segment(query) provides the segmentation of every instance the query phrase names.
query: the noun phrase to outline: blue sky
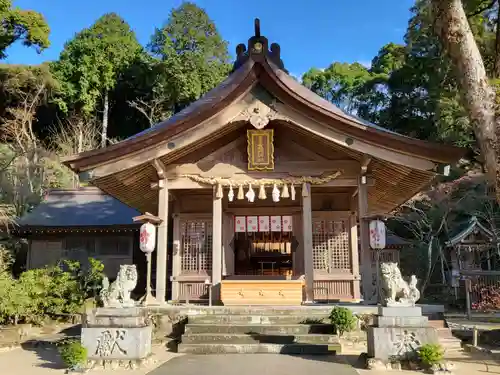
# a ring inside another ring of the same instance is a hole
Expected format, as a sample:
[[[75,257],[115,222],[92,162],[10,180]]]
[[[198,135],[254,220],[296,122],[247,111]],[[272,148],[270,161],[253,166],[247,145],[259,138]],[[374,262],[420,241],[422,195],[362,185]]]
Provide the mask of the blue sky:
[[[286,68],[294,75],[300,75],[312,67],[326,68],[332,61],[369,63],[380,47],[389,42],[401,42],[405,32],[414,0],[266,0],[197,0],[196,3],[207,11],[209,15],[215,22],[221,34],[230,44],[230,51],[234,57],[234,48],[238,43],[245,42],[253,33],[253,20],[256,16],[261,19],[261,31],[270,41],[279,43]],[[72,38],[74,34],[83,28],[90,26],[98,17],[107,12],[115,12],[122,16],[132,27],[141,43],[147,44],[155,28],[161,26],[166,20],[171,9],[179,5],[182,0],[89,0],[83,1],[61,0],[14,0],[14,5],[23,8],[36,10],[44,14],[51,28],[51,47],[39,55],[32,49],[17,45],[9,48],[6,63],[36,64],[46,60],[56,60],[66,41]]]

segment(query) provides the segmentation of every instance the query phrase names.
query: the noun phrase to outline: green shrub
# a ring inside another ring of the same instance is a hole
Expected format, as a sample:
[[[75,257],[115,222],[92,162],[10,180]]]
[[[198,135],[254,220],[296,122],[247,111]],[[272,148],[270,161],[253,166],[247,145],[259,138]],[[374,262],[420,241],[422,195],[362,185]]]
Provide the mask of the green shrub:
[[[426,367],[430,367],[434,364],[438,363],[442,361],[444,356],[444,351],[441,346],[442,345],[436,344],[426,344],[421,346],[418,350],[418,357],[421,363]]]
[[[334,325],[336,331],[339,336],[341,336],[346,332],[350,332],[355,328],[356,324],[356,318],[353,314],[351,310],[343,307],[334,307],[331,312],[329,316],[332,325]]]
[[[87,358],[87,349],[82,345],[80,341],[74,339],[68,340],[60,344],[58,348],[59,349],[59,353],[64,363],[68,368],[73,369],[77,368],[82,367],[86,364]]]
[[[78,262],[65,261],[57,266],[29,270],[21,274],[18,280],[14,279],[8,272],[0,272],[0,324],[18,323],[19,322],[40,324],[49,317],[54,318],[64,317],[69,318],[81,312],[83,307],[88,299],[94,297],[97,292],[97,285],[101,283],[103,272],[103,266],[101,262],[89,259],[89,267],[83,269]]]

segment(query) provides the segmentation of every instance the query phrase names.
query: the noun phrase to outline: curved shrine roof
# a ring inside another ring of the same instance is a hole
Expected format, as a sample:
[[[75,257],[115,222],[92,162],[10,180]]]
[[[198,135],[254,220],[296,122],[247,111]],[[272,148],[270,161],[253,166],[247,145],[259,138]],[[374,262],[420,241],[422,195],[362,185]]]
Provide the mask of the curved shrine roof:
[[[243,107],[245,97],[255,88],[263,89],[275,99],[278,107],[297,116],[286,124],[301,134],[310,134],[315,142],[326,142],[332,149],[336,148],[351,158],[359,161],[365,157],[371,158],[370,168],[376,184],[369,188],[368,195],[371,212],[376,213],[390,211],[426,187],[436,174],[437,163],[456,163],[465,153],[465,149],[415,139],[388,130],[347,113],[302,85],[287,73],[280,55],[280,46],[274,43],[269,46],[268,39],[260,35],[260,30],[256,22],[256,33],[249,40],[247,45],[241,44],[237,46],[237,57],[233,71],[221,84],[172,117],[114,145],[68,157],[62,161],[77,173],[100,169],[115,171],[96,175],[93,183],[107,193],[142,211],[154,210],[153,204],[158,194],[151,190],[151,180],[157,180],[157,174],[151,163],[157,159],[165,165],[171,163],[176,157],[161,156],[169,152],[179,155],[197,147],[195,143],[189,146],[177,145],[174,139],[189,136],[192,129],[198,127],[196,133],[208,142],[219,136],[235,124],[223,124],[209,135],[202,130],[210,125],[212,120],[229,110]],[[140,190],[145,192],[140,196],[135,192]],[[318,125],[321,130],[309,128]],[[336,141],[332,138],[335,132]]]
[[[287,73],[280,58],[279,46],[273,42],[268,50],[268,40],[256,30],[256,35],[249,39],[248,49],[241,43],[237,48],[238,57],[235,63],[235,68],[226,80],[193,103],[168,119],[118,143],[107,147],[86,152],[69,157],[64,160],[65,164],[78,172],[99,164],[122,158],[134,152],[163,143],[172,137],[206,120],[232,103],[244,93],[257,85],[261,85],[283,103],[288,104],[310,117],[330,126],[350,137],[361,139],[376,145],[380,145],[403,153],[420,157],[437,162],[446,163],[455,162],[464,154],[464,150],[455,147],[419,140],[396,133],[366,121],[347,113],[302,85]]]

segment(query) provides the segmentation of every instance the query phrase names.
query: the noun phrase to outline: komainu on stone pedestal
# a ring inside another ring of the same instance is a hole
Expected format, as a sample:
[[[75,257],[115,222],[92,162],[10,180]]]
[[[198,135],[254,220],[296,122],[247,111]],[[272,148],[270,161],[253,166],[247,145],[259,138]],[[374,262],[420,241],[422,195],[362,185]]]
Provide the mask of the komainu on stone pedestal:
[[[402,275],[397,263],[389,262],[380,264],[381,285],[380,292],[382,301],[384,306],[414,306],[420,297],[420,293],[417,287],[417,279],[415,275],[412,275],[409,283],[403,279]]]
[[[117,308],[132,307],[135,305],[135,301],[131,299],[130,295],[137,285],[138,276],[137,272],[136,265],[120,265],[120,267],[116,280],[110,284],[108,278],[104,276],[100,297],[104,307],[113,307]]]

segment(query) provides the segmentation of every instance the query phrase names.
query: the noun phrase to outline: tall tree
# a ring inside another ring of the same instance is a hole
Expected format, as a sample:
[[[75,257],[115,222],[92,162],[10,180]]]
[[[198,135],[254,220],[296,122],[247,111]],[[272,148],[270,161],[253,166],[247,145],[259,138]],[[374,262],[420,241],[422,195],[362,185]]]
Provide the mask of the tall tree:
[[[6,58],[6,49],[11,45],[17,41],[21,41],[25,46],[34,46],[40,51],[50,46],[49,37],[50,30],[45,18],[41,14],[31,10],[24,10],[17,7],[13,8],[11,0],[0,0],[0,59]]]
[[[98,109],[102,108],[103,113],[102,120],[101,147],[105,147],[108,139],[109,99],[109,93],[115,87],[118,75],[129,66],[143,50],[130,26],[119,16],[114,13],[109,13],[98,19],[95,24],[77,34],[75,38],[66,44],[58,62],[54,63],[54,69],[63,84],[65,94],[63,98],[65,106],[81,113],[87,119],[94,115]]]
[[[206,12],[193,3],[185,2],[177,8],[172,10],[166,23],[162,28],[156,29],[149,47],[152,53],[161,60],[165,75],[165,80],[169,83],[173,107],[173,112],[177,111],[220,83],[230,72],[229,57],[227,47],[228,43],[221,37],[214,23],[208,16]]]
[[[458,73],[460,89],[465,107],[467,111],[479,145],[489,180],[495,186],[497,197],[500,201],[500,180],[498,164],[498,145],[497,132],[500,127],[499,121],[495,114],[495,93],[489,82],[484,62],[469,23],[461,0],[431,0],[434,12],[436,30]]]

